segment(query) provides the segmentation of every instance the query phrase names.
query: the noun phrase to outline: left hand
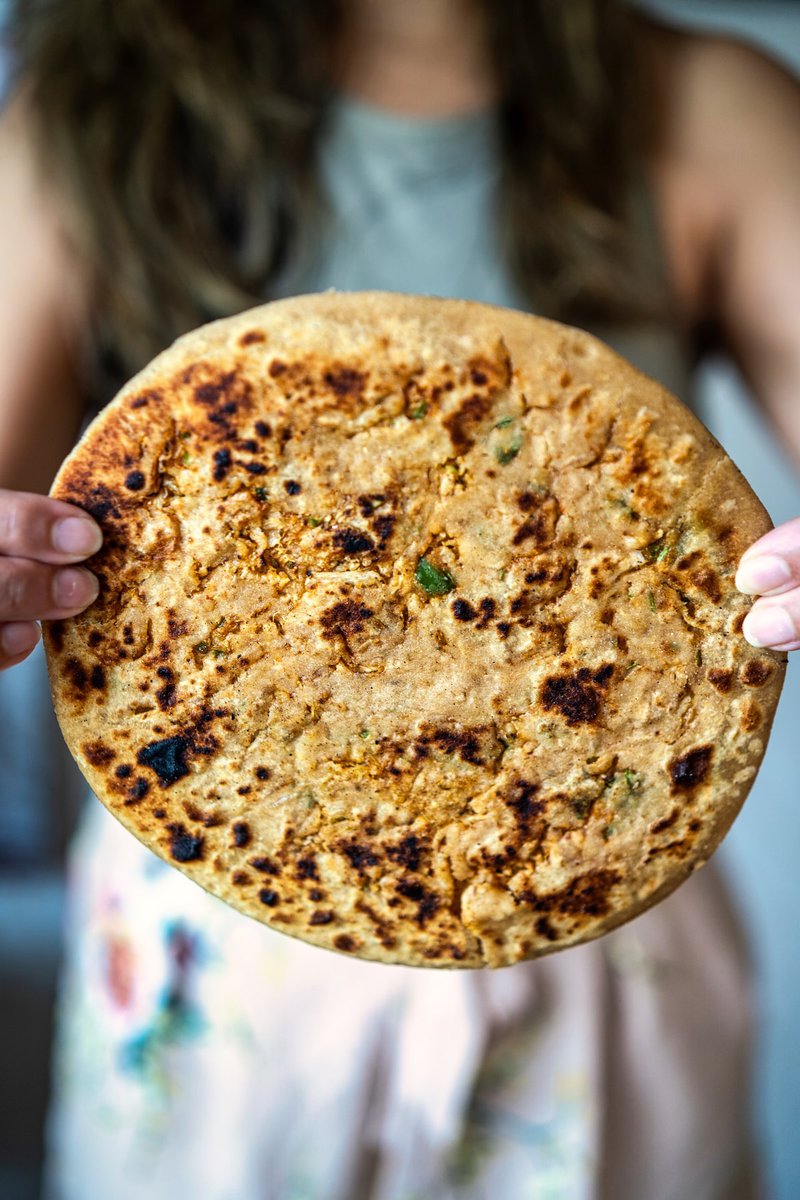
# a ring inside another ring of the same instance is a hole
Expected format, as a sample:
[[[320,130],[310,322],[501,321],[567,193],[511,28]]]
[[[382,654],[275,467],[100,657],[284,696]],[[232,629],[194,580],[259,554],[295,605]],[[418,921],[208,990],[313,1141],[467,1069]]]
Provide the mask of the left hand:
[[[741,559],[736,576],[736,587],[743,593],[760,597],[755,603],[745,619],[743,627],[744,636],[751,645],[786,651],[800,649],[800,516],[779,526],[767,533],[746,550]]]

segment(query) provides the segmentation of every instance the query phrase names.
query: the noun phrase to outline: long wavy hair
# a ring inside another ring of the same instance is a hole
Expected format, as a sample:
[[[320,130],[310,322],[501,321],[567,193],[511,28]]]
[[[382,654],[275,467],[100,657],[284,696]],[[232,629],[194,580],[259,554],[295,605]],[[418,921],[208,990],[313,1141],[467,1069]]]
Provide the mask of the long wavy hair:
[[[331,51],[346,15],[342,0],[105,0],[12,0],[7,33],[18,86],[24,90],[45,167],[68,202],[73,239],[93,278],[96,345],[114,352],[117,374],[129,374],[179,333],[201,322],[266,299],[279,274],[312,254],[325,206],[315,168],[317,142],[324,128]],[[647,91],[640,83],[637,20],[622,0],[472,0],[480,5],[497,83],[502,165],[498,213],[509,269],[536,311],[574,321],[629,319],[649,310],[654,302],[653,280],[639,260],[629,203],[649,126]]]

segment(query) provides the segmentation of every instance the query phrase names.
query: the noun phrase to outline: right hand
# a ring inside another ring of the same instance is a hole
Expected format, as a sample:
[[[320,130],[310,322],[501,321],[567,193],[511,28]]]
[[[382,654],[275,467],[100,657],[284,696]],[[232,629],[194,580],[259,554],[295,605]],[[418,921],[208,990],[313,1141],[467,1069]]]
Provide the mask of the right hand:
[[[37,495],[0,489],[0,671],[12,667],[25,659],[39,641],[40,631],[36,622],[43,619],[61,619],[76,615],[93,602],[98,593],[98,580],[88,569],[74,565],[98,551],[102,542],[102,534],[95,520],[76,506]]]

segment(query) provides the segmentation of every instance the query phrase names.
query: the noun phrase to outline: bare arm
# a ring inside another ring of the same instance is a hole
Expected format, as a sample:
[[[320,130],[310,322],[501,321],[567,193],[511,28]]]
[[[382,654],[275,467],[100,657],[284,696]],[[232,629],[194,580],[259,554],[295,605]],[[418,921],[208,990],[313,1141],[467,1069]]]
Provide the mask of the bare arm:
[[[74,356],[78,330],[85,313],[86,295],[55,210],[38,175],[26,137],[24,117],[16,103],[0,119],[0,350],[0,670],[23,659],[38,639],[37,619],[64,616],[80,611],[96,595],[96,582],[86,569],[72,566],[100,546],[99,531],[92,520],[72,507],[31,493],[46,491],[80,424],[81,399]]]
[[[787,72],[759,53],[732,42],[667,35],[669,125],[657,174],[669,250],[678,292],[691,320],[713,321],[782,441],[800,464],[800,86]],[[736,579],[741,590],[764,597],[755,604],[743,628],[749,641],[782,649],[800,649],[800,518],[769,533],[746,552]]]

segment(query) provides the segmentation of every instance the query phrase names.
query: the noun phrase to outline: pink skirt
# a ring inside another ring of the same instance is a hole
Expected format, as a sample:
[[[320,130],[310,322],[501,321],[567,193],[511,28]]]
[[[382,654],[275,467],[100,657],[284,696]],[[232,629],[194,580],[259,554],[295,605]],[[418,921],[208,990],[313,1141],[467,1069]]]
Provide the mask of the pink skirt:
[[[53,1200],[430,1200],[751,1200],[761,1195],[754,1178],[749,1118],[750,990],[742,937],[719,874],[707,867],[658,908],[597,943],[494,972],[440,972],[360,962],[306,946],[242,917],[154,858],[93,800],[73,849],[71,900],[49,1135],[48,1195]]]

